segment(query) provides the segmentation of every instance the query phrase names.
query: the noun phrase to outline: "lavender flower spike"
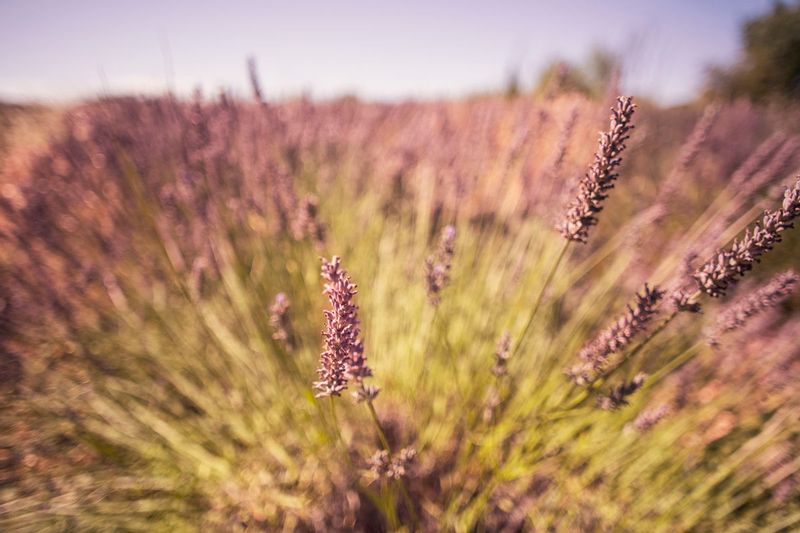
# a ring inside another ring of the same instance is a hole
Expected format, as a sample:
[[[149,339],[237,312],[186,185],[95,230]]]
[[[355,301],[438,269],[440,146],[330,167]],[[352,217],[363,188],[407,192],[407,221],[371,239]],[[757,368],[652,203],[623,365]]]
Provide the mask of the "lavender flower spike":
[[[627,397],[631,395],[641,387],[646,379],[646,375],[640,372],[635,376],[631,382],[623,382],[612,388],[610,392],[606,395],[598,397],[597,402],[597,406],[604,410],[616,410],[628,404]]]
[[[341,259],[335,255],[330,261],[323,259],[321,274],[325,282],[323,293],[328,296],[332,309],[324,311],[326,326],[323,332],[325,348],[320,357],[320,364],[318,371],[319,380],[313,384],[317,392],[316,397],[338,396],[347,386],[349,380],[355,379],[361,386],[363,378],[373,375],[371,369],[367,366],[360,331],[360,322],[358,318],[358,308],[353,302],[357,290],[349,275],[341,266]]]
[[[440,293],[448,285],[450,278],[450,271],[455,250],[455,246],[456,230],[454,226],[448,225],[443,230],[441,236],[438,250],[436,255],[428,257],[425,263],[425,276],[426,286],[430,302],[434,305],[438,305],[440,301]]]
[[[392,458],[387,450],[377,450],[368,460],[368,464],[372,473],[377,478],[399,479],[407,476],[409,470],[416,457],[416,450],[412,448],[404,448],[395,456]]]
[[[284,292],[280,292],[275,297],[269,308],[269,321],[273,330],[272,339],[282,342],[287,349],[291,350],[294,344],[291,331],[291,324],[288,312],[291,306],[291,302]]]
[[[585,345],[579,355],[581,362],[567,371],[567,375],[578,384],[587,384],[597,373],[601,372],[610,355],[622,351],[636,334],[644,330],[655,314],[655,308],[665,294],[656,287],[651,288],[645,283],[645,289],[643,294],[637,294],[636,304],[632,307],[628,305],[628,311],[593,340]]]
[[[601,132],[594,162],[580,182],[578,194],[569,206],[565,216],[559,227],[563,236],[570,241],[586,242],[589,228],[597,223],[596,214],[602,210],[602,203],[608,196],[607,191],[613,187],[618,175],[616,171],[622,161],[621,154],[626,147],[625,143],[633,126],[631,120],[635,107],[631,97],[619,96],[613,109],[608,132]]]
[[[785,190],[784,199],[780,208],[772,211],[765,211],[761,221],[752,228],[747,230],[742,238],[735,240],[729,249],[720,251],[692,275],[699,289],[714,297],[718,297],[724,295],[729,286],[734,283],[748,271],[752,269],[754,263],[759,261],[761,256],[770,250],[774,245],[782,240],[781,232],[793,227],[793,220],[800,215],[800,176],[793,188]]]
[[[658,404],[660,405],[647,409],[639,414],[633,423],[633,426],[639,431],[643,433],[648,431],[670,413],[670,407],[666,404]]]
[[[718,338],[727,332],[741,328],[750,318],[768,309],[776,306],[789,297],[800,280],[798,274],[790,270],[776,276],[764,286],[740,300],[720,315],[715,326],[708,335],[709,343],[713,346],[718,345]]]

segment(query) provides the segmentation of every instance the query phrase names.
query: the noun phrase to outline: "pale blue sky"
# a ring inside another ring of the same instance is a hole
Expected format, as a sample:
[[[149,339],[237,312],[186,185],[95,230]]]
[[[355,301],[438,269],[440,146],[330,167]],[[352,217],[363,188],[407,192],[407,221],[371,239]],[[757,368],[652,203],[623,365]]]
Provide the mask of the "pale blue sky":
[[[519,67],[528,86],[537,71],[553,58],[584,59],[594,44],[625,52],[628,65],[624,90],[674,104],[690,97],[700,85],[704,68],[710,63],[731,61],[739,46],[739,25],[745,18],[769,9],[772,0],[615,0],[463,1],[407,0],[403,2],[334,0],[273,2],[180,0],[122,2],[111,0],[0,0],[0,98],[20,100],[41,99],[53,101],[112,92],[159,92],[170,85],[183,94],[200,85],[207,93],[223,86],[243,95],[247,88],[245,61],[250,54],[256,56],[266,96],[282,97],[305,91],[318,98],[353,93],[369,98],[431,97],[460,95],[501,86],[510,68]]]

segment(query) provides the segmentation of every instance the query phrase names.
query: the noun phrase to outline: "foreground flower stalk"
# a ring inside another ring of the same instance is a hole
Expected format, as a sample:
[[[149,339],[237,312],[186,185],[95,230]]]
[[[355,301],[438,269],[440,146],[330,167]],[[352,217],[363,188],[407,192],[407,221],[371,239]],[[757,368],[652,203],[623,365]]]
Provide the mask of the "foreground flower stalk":
[[[746,231],[742,238],[734,240],[730,248],[720,251],[694,273],[693,277],[699,289],[712,297],[719,297],[724,295],[732,284],[745,275],[761,257],[773,248],[775,244],[782,241],[782,232],[793,227],[793,220],[800,215],[800,176],[793,187],[785,191],[782,204],[779,209],[766,211],[760,221]]]
[[[354,301],[358,288],[352,281],[348,272],[342,268],[340,256],[333,256],[330,261],[322,259],[321,277],[325,280],[323,293],[328,297],[331,309],[324,311],[326,326],[323,332],[324,349],[320,356],[320,365],[317,372],[320,379],[314,383],[318,398],[329,397],[331,401],[331,413],[338,434],[341,439],[336,420],[334,398],[347,388],[350,382],[354,382],[357,388],[353,394],[356,400],[366,404],[388,462],[394,466],[392,478],[397,482],[415,527],[418,521],[415,509],[409,493],[402,479],[406,468],[415,452],[404,450],[402,458],[396,459],[374,406],[373,401],[380,391],[378,387],[365,384],[364,379],[373,375],[372,371],[366,364],[358,314],[358,307]]]
[[[361,334],[357,307],[353,301],[357,293],[357,288],[346,271],[341,268],[341,259],[335,255],[330,261],[323,259],[321,274],[325,282],[323,291],[329,300],[332,309],[324,311],[326,326],[323,333],[325,347],[320,357],[320,365],[318,369],[319,380],[313,384],[317,392],[317,397],[338,396],[347,388],[349,381],[356,381],[360,392],[365,390],[363,379],[372,375],[371,369],[367,366]],[[377,391],[369,397],[374,398]]]
[[[630,132],[634,127],[631,121],[636,106],[630,96],[619,96],[611,114],[608,131],[601,133],[593,163],[579,184],[579,191],[577,196],[568,207],[564,217],[557,227],[566,239],[546,277],[533,305],[531,313],[521,334],[513,355],[517,355],[534,321],[548,288],[566,253],[569,243],[575,241],[583,243],[587,242],[589,228],[597,223],[597,215],[602,209],[602,203],[608,196],[607,191],[613,188],[614,182],[619,175],[616,171],[622,161],[621,155],[626,147],[625,142],[630,138]]]
[[[628,306],[627,312],[620,317],[595,338],[584,346],[579,355],[580,362],[566,371],[567,375],[578,385],[586,385],[602,374],[608,365],[610,357],[614,354],[622,352],[636,335],[646,329],[655,314],[657,305],[664,296],[664,292],[655,287],[651,289],[646,283],[643,293],[636,295],[636,303],[632,306]]]
[[[603,209],[602,203],[608,196],[608,191],[612,189],[618,176],[617,170],[622,161],[621,153],[625,150],[627,141],[634,126],[631,122],[635,107],[631,97],[619,96],[612,112],[608,131],[601,133],[593,163],[579,184],[578,196],[571,203],[559,228],[566,240],[586,243],[590,226],[596,225],[598,220],[596,215]]]

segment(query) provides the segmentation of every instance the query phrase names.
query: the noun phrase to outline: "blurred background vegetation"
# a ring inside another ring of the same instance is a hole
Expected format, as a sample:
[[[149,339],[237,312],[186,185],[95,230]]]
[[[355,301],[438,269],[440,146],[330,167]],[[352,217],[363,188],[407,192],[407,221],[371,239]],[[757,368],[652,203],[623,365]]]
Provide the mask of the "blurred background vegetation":
[[[745,98],[762,103],[777,99],[785,103],[795,103],[800,95],[800,2],[776,1],[769,12],[746,21],[741,30],[741,50],[739,56],[732,65],[709,65],[706,75],[705,89],[697,97],[703,101]],[[565,92],[577,93],[594,99],[608,97],[609,88],[619,84],[625,61],[625,55],[597,46],[583,63],[576,63],[565,60],[556,60],[542,71],[534,82],[531,91],[534,95],[546,97]],[[506,91],[506,95],[518,95],[522,91],[520,75],[515,72],[509,75]]]
[[[706,96],[710,98],[719,97],[729,99],[739,97],[745,97],[762,102],[772,98],[795,101],[800,97],[800,3],[777,1],[770,12],[762,16],[747,21],[742,30],[742,51],[739,58],[734,65],[713,67],[709,70]]]

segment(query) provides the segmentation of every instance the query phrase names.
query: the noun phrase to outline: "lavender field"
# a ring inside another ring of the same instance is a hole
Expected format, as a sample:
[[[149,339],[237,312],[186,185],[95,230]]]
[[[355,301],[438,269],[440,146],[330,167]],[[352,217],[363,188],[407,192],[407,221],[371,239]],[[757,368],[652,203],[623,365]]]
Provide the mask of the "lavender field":
[[[29,158],[9,156],[3,188],[3,386],[9,400],[3,412],[3,528],[102,529],[105,523],[129,529],[174,528],[508,530],[539,528],[706,530],[790,527],[796,521],[798,316],[792,304],[798,243],[789,230],[798,212],[798,143],[790,117],[744,103],[664,111],[624,98],[597,105],[576,96],[543,101],[489,97],[457,102],[381,105],[344,100],[318,104],[299,99],[271,105],[222,98],[189,100],[123,98],[92,102],[64,110],[49,142]]]

